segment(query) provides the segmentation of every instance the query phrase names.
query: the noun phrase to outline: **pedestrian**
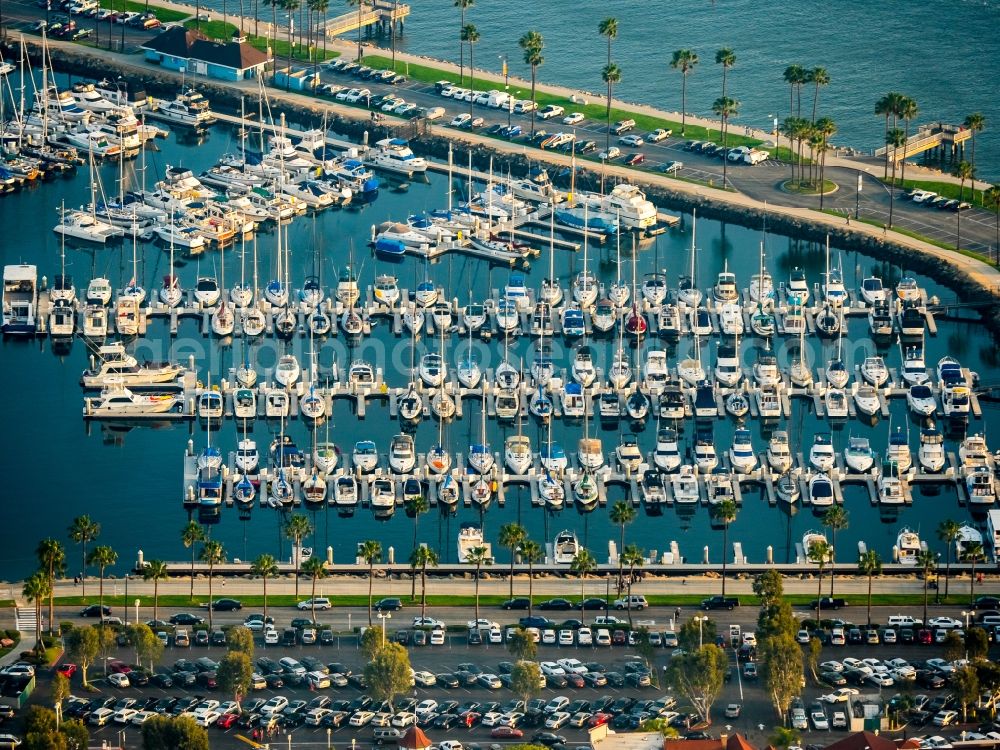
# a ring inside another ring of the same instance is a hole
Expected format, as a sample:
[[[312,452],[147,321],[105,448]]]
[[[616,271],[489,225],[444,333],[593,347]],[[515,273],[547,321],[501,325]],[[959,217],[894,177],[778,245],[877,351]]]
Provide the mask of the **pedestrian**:
[[[851,218],[849,214],[846,217],[846,222],[847,226],[850,226],[851,220]]]
[[[884,223],[882,228],[883,230],[883,237],[887,236],[887,224]]]
[[[675,621],[679,622],[681,614],[681,609],[682,608],[678,607],[675,610]]]

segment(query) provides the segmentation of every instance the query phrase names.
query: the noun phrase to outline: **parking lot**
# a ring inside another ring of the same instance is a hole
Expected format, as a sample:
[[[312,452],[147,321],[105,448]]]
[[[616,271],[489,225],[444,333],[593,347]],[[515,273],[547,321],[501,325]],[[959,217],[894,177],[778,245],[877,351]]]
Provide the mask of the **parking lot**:
[[[368,744],[417,722],[435,742],[446,739],[482,745],[533,737],[539,732],[550,732],[542,740],[571,747],[586,742],[589,725],[607,722],[618,732],[636,728],[647,718],[663,715],[683,733],[704,731],[717,735],[723,726],[763,739],[773,723],[773,708],[756,675],[753,649],[743,642],[744,634],[753,630],[757,609],[746,605],[731,612],[712,613],[731,659],[730,677],[715,706],[713,727],[700,728],[684,698],[647,682],[647,668],[627,643],[601,646],[595,636],[605,612],[536,610],[535,617],[550,617],[557,626],[539,629],[539,657],[547,684],[533,704],[522,707],[508,687],[512,659],[504,643],[491,643],[489,626],[495,618],[500,633],[526,613],[483,608],[485,619],[472,644],[466,628],[473,612],[466,608],[433,608],[419,624],[431,630],[413,629],[419,610],[408,609],[387,614],[388,636],[406,643],[416,677],[412,691],[392,708],[369,705],[363,691],[363,658],[356,634],[345,634],[348,619],[355,625],[368,623],[365,609],[319,612],[314,644],[302,638],[311,628],[310,613],[287,608],[272,609],[277,643],[265,643],[265,630],[255,632],[255,690],[242,702],[243,716],[227,717],[234,709],[214,685],[213,666],[225,652],[195,620],[208,614],[203,610],[165,611],[153,628],[169,634],[167,649],[152,675],[128,671],[125,677],[104,678],[100,666],[91,669],[91,678],[101,691],[97,698],[80,690],[78,673],[71,678],[74,693],[85,700],[66,709],[87,718],[102,707],[112,710],[103,726],[90,727],[97,739],[137,733],[143,710],[170,713],[193,712],[200,704],[200,716],[219,746],[238,745],[237,735],[253,738],[255,730],[291,734],[294,741]],[[848,710],[838,696],[854,697],[852,691],[889,697],[901,689],[929,698],[915,719],[928,727],[911,727],[910,734],[956,732],[952,728],[934,727],[930,701],[947,693],[948,666],[940,643],[920,643],[920,627],[896,627],[894,643],[885,643],[886,626],[875,629],[880,645],[865,642],[872,636],[861,626],[854,633],[843,610],[829,614],[843,618],[844,645],[825,645],[821,659],[822,684],[809,680],[801,695],[808,742],[824,743],[828,734],[846,731],[833,725],[836,713]],[[656,682],[676,646],[674,609],[656,607],[632,614],[657,634],[650,682]],[[215,612],[216,627],[246,622],[264,625],[259,611]],[[108,672],[129,670],[134,657],[126,647],[112,654]],[[883,608],[874,617],[884,623],[907,615]],[[189,630],[192,646],[175,646],[176,631]],[[731,626],[739,628],[738,651],[728,641]],[[591,631],[590,645],[580,645],[581,626]],[[823,632],[829,638],[840,625],[834,621]],[[942,609],[933,616],[950,618],[956,613]],[[43,681],[37,698],[43,702],[47,681]],[[330,686],[316,674],[329,672]],[[438,619],[451,627],[434,629]],[[175,628],[164,624],[171,619],[181,622]],[[694,614],[690,609],[681,614],[682,621]],[[799,608],[798,615],[806,618],[812,613]]]

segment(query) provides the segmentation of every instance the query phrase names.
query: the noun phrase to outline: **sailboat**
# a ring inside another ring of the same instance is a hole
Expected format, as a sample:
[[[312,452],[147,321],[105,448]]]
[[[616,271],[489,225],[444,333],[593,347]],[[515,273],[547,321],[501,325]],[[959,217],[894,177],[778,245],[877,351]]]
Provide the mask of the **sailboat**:
[[[682,276],[679,281],[678,299],[692,309],[697,308],[702,299],[702,291],[697,287],[695,269],[696,247],[696,223],[697,219],[696,208],[692,213],[692,230],[691,251],[690,276]]]
[[[183,297],[183,291],[176,275],[174,262],[175,248],[173,235],[170,236],[170,256],[169,263],[170,273],[163,278],[163,283],[159,292],[159,297],[162,303],[171,308],[176,307],[181,301]],[[173,223],[174,217],[173,211],[171,211],[171,223]]]
[[[773,279],[770,273],[764,268],[764,246],[763,241],[760,242],[759,263],[759,268],[758,273],[752,275],[749,287],[749,295],[751,300],[756,303],[763,305],[766,301],[769,305],[772,300],[774,290]]]
[[[532,463],[532,456],[530,439],[522,433],[522,420],[519,413],[518,418],[518,433],[507,438],[505,442],[505,464],[514,475],[526,475]]]
[[[800,328],[799,357],[790,365],[789,372],[789,376],[793,384],[799,387],[807,388],[813,383],[813,377],[811,369],[805,359],[805,354],[806,348],[804,343],[805,327]]]
[[[608,293],[608,298],[616,307],[621,308],[627,304],[631,294],[631,291],[628,285],[622,283],[621,274],[621,226],[619,220],[619,226],[616,231],[616,281],[613,282]]]
[[[494,462],[494,457],[490,445],[487,441],[486,432],[486,396],[485,389],[483,389],[482,399],[481,420],[481,442],[470,445],[469,450],[468,462],[471,468],[481,475],[487,473],[493,468]]]
[[[843,308],[838,308],[838,314],[841,319],[838,328],[838,340],[836,357],[829,360],[827,364],[826,376],[827,380],[831,386],[837,389],[842,389],[846,387],[850,377],[850,373],[842,358],[843,342],[843,337],[845,324],[843,318]]]
[[[211,317],[211,327],[213,332],[220,337],[228,336],[233,333],[235,325],[235,317],[232,306],[228,304],[226,299],[220,292],[220,302],[213,311]],[[224,293],[225,285],[225,264],[224,247],[220,245],[219,252],[220,252],[221,280],[220,290]]]
[[[549,275],[541,280],[540,301],[546,303],[552,308],[558,307],[562,303],[563,297],[563,291],[554,273],[554,257],[555,253],[554,240],[554,221],[555,209],[553,204],[550,217]]]
[[[579,305],[581,309],[589,309],[597,299],[598,287],[596,277],[589,271],[588,260],[588,239],[589,233],[585,232],[583,246],[584,253],[583,266],[583,271],[579,273],[573,283],[573,298]],[[588,205],[584,204],[584,225],[587,226],[587,219]]]
[[[250,306],[243,308],[241,312],[241,326],[244,336],[255,337],[263,333],[266,327],[266,319],[257,302],[253,301]],[[257,240],[255,235],[253,247],[253,293],[256,301],[259,287],[257,248]]]

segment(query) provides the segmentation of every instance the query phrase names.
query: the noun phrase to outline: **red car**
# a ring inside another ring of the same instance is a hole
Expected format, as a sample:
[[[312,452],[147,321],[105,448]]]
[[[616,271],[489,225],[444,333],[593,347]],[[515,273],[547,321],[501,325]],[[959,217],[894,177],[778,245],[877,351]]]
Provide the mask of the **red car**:
[[[226,713],[219,717],[219,718],[216,722],[216,726],[223,729],[229,729],[234,725],[239,717],[236,713]]]
[[[63,663],[57,667],[57,672],[65,677],[69,679],[77,672],[78,668],[76,664],[70,663]]]
[[[607,724],[611,719],[613,715],[606,713],[597,713],[592,715],[588,721],[588,727],[598,727]]]
[[[921,644],[931,644],[933,641],[933,633],[928,629],[920,629],[917,634],[917,641]]]
[[[497,738],[518,739],[522,738],[524,734],[522,730],[508,726],[498,726],[492,730],[490,734],[491,738]]]
[[[615,645],[625,645],[627,640],[627,633],[621,629],[617,629],[612,632],[612,640]]]
[[[110,673],[129,674],[133,669],[127,664],[118,660],[113,659],[108,661],[107,668]]]
[[[585,681],[582,675],[574,673],[565,674],[565,678],[568,684],[574,687],[579,688],[583,688],[585,685]]]
[[[630,155],[626,158],[624,163],[628,166],[636,166],[643,163],[645,156],[641,153],[635,153]]]

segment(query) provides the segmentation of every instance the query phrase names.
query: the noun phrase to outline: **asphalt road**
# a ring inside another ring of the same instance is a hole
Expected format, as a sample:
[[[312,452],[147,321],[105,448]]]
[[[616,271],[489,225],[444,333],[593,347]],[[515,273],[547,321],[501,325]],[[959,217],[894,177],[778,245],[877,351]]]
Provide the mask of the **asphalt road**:
[[[762,744],[775,721],[768,696],[757,681],[745,681],[737,669],[716,703],[711,734],[735,730]],[[450,671],[461,662],[472,662],[491,672],[510,657],[504,645],[469,646],[462,634],[449,634],[445,646],[409,647],[413,669],[440,673]],[[264,646],[258,635],[257,655],[271,658],[313,656],[326,663],[341,662],[353,671],[362,671],[364,662],[355,636],[337,637],[333,645]],[[847,657],[888,659],[898,657],[914,662],[940,656],[942,647],[900,644],[891,646],[827,646],[820,661]],[[628,647],[586,648],[539,645],[539,661],[575,657],[584,662],[598,661],[609,670],[622,671],[623,664],[635,655]],[[547,700],[558,695],[590,701],[605,695],[650,700],[666,694],[662,689],[629,687],[575,688],[545,689],[539,697]],[[478,687],[451,689],[416,687],[411,696],[417,699],[506,702],[514,697],[505,689],[493,691]],[[165,690],[155,687],[116,689],[103,680],[100,667],[91,669],[91,677],[103,695],[131,697],[209,695],[203,688]],[[433,741],[448,739],[485,746],[493,743],[488,728],[460,726],[446,731],[427,729]],[[720,632],[727,632],[731,623],[749,632],[754,626],[758,609],[749,605],[730,612],[711,613]],[[323,612],[317,619],[339,631],[367,622],[367,612],[363,607]],[[302,726],[281,730],[280,740],[291,734],[295,746],[322,746],[328,739],[325,728]],[[207,647],[176,648],[172,645],[166,649],[160,664],[171,665],[178,659],[220,658],[222,649]],[[372,740],[372,727],[357,728],[343,727],[331,731],[330,742],[342,746],[349,742],[367,746]],[[474,617],[471,607],[433,607],[426,613],[450,624],[461,624]],[[651,629],[670,630],[673,609],[654,607],[634,615],[636,620],[653,621]],[[311,700],[316,695],[304,687],[257,690],[249,699],[266,699],[279,694],[291,699]],[[249,731],[235,726],[230,729],[210,728],[214,747],[243,747],[236,735]],[[268,609],[279,629],[305,613],[286,607]],[[407,627],[420,610],[409,608],[395,613],[388,622],[389,631]],[[522,612],[503,612],[494,607],[482,608],[480,615],[504,623],[515,621]],[[566,726],[557,730],[572,746],[586,743],[586,731]],[[222,612],[215,614],[215,625],[240,623],[253,607],[240,612]],[[827,743],[841,730],[811,731],[805,733],[806,743]],[[846,620],[864,621],[864,607],[850,607],[831,614]],[[809,683],[801,695],[807,706],[830,688]],[[96,740],[115,739],[122,727],[114,724],[91,731]],[[60,607],[57,618],[86,624],[94,621],[77,616],[78,608]],[[323,691],[335,699],[354,699],[359,693],[354,687]],[[891,614],[899,614],[898,608],[874,607],[872,620],[884,623]],[[658,674],[669,661],[671,648],[658,649],[654,666]],[[743,706],[740,718],[723,719],[725,707],[732,702]],[[42,680],[33,700],[46,703],[49,681]],[[572,612],[544,612],[557,623],[579,614]],[[956,734],[961,728],[929,731],[913,728],[909,733]],[[960,616],[953,608],[932,608],[930,615]],[[111,655],[129,663],[135,658],[126,648]],[[163,619],[183,609],[162,607],[158,615]],[[73,678],[74,693],[83,697],[92,697],[80,690],[78,675]],[[131,742],[139,730],[125,726],[126,740]],[[685,620],[696,612],[685,607],[680,616]],[[677,695],[679,712],[685,710],[683,697]],[[210,697],[223,701],[229,697],[212,692]],[[913,607],[907,612],[919,617],[923,612]],[[812,612],[799,608],[796,615],[809,616]],[[139,615],[144,618],[152,615],[146,607]],[[729,650],[731,661],[736,666],[736,652]],[[589,622],[600,612],[587,612]],[[888,697],[896,691],[892,688],[883,688]],[[526,737],[538,730],[525,728]],[[874,686],[862,692],[879,692]],[[188,610],[204,616],[204,610]],[[828,716],[835,708],[827,706]]]

